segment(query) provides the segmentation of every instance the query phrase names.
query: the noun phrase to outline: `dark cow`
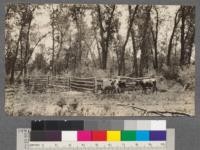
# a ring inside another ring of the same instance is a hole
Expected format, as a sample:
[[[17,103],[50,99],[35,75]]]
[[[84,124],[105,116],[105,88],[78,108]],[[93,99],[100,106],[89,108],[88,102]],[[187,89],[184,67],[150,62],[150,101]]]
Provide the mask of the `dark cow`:
[[[120,81],[120,79],[117,83],[117,89],[116,87],[117,91],[115,92],[119,93],[123,93],[124,92],[126,87],[126,83],[124,81]]]
[[[136,87],[137,85],[141,86],[142,90],[143,91],[141,92],[146,94],[147,93],[147,89],[151,89],[153,93],[156,92],[157,92],[156,79],[152,78],[153,79],[145,79],[138,81],[136,81]]]

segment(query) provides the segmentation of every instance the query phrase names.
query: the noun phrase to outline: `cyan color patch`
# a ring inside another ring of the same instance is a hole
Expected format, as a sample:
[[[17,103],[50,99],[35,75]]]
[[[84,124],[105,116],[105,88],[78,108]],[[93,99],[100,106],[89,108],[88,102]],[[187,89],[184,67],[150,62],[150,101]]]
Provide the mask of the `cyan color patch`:
[[[150,141],[150,132],[148,131],[136,131],[136,141]]]

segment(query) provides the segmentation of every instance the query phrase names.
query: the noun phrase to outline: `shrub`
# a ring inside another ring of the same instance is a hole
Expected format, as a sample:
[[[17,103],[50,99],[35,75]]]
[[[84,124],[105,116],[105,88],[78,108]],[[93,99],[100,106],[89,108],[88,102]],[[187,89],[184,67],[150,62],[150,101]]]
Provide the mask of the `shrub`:
[[[183,67],[183,69],[179,71],[179,76],[178,80],[182,83],[183,86],[187,85],[188,87],[186,88],[193,90],[195,87],[195,65],[191,65],[188,67]]]
[[[56,104],[60,107],[62,108],[65,104],[66,105],[65,99],[62,97],[60,99]]]
[[[162,73],[164,77],[168,80],[177,80],[179,77],[179,67],[177,66],[167,67],[169,66],[163,65],[162,69]]]

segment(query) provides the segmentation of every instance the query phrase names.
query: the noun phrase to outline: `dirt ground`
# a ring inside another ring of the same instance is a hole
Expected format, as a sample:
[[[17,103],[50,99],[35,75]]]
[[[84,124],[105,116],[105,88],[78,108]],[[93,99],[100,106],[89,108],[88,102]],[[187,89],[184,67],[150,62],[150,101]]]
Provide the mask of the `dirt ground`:
[[[135,91],[126,91],[125,93],[117,94],[103,94],[99,93],[95,94],[90,92],[66,91],[62,92],[48,91],[45,93],[27,93],[24,89],[20,88],[5,88],[5,110],[8,115],[15,116],[193,116],[195,111],[194,96],[194,91],[189,90],[184,91],[182,87],[178,85],[174,85],[170,87],[165,87],[165,90],[160,89],[157,93],[153,93],[149,92],[147,94],[143,94],[141,90]]]

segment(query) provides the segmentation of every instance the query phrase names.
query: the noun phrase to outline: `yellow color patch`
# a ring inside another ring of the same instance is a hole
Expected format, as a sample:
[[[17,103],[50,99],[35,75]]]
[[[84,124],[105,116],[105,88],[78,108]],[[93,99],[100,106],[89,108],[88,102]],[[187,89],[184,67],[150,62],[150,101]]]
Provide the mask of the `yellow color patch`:
[[[121,132],[119,131],[107,131],[107,141],[121,141]]]

